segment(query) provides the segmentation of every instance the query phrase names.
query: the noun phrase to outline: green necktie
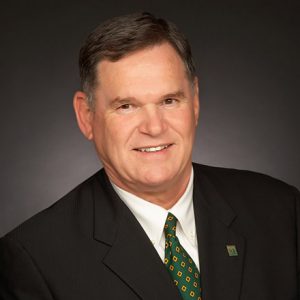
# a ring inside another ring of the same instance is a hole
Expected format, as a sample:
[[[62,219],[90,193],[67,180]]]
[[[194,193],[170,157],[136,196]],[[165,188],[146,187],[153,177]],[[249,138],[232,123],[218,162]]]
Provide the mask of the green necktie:
[[[164,262],[169,272],[172,277],[175,284],[178,288],[184,300],[193,299],[197,300],[201,300],[200,274],[193,260],[181,245],[176,235],[176,229],[177,219],[173,214],[169,213],[167,217],[164,229],[165,237],[165,258]]]

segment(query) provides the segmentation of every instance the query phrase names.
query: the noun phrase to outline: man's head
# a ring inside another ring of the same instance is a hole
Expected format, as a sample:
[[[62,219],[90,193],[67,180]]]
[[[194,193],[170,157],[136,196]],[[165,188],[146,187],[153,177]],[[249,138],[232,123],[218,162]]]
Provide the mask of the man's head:
[[[74,97],[74,105],[80,129],[87,138],[93,141],[108,176],[118,186],[132,193],[166,207],[171,204],[166,202],[166,198],[170,202],[178,200],[186,188],[191,171],[191,157],[195,131],[198,119],[199,108],[198,99],[198,85],[188,43],[172,24],[172,36],[181,36],[184,46],[180,45],[182,52],[168,39],[163,37],[159,30],[168,36],[166,32],[170,32],[168,22],[159,20],[148,14],[141,14],[124,17],[106,22],[89,37],[87,43],[81,51],[81,72],[85,92],[77,92]],[[137,24],[144,25],[141,31],[144,35],[145,41],[143,45],[142,41],[142,34],[134,33],[134,28],[139,31]],[[88,93],[92,90],[93,102],[91,107]],[[116,37],[115,45],[111,35],[112,31]],[[82,59],[88,52],[90,52],[90,58]],[[103,43],[110,46],[104,51]],[[187,56],[187,60],[183,59],[183,52]],[[136,36],[139,43],[133,42]],[[154,23],[151,29],[149,23]]]
[[[93,91],[99,83],[99,78],[97,78],[97,66],[99,62],[103,60],[116,61],[133,52],[152,46],[161,44],[167,42],[173,47],[181,58],[185,65],[188,78],[193,82],[195,75],[195,68],[192,57],[190,46],[186,38],[173,23],[163,19],[155,18],[152,14],[146,13],[138,13],[127,15],[110,19],[99,26],[90,34],[80,51],[79,64],[82,89],[88,96],[89,103],[93,108]]]

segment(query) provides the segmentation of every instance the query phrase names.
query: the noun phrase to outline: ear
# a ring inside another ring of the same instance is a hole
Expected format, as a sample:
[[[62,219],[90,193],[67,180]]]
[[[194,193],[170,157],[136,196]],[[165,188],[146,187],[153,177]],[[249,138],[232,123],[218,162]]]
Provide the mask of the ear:
[[[93,138],[93,130],[92,126],[93,118],[93,112],[90,107],[88,101],[87,96],[84,92],[78,91],[77,91],[74,96],[73,101],[73,105],[75,112],[77,120],[78,125],[81,131],[88,140],[92,140]]]
[[[198,124],[200,109],[199,92],[199,90],[198,79],[199,78],[195,77],[193,85],[194,93],[193,100],[194,116],[195,114],[196,127]]]

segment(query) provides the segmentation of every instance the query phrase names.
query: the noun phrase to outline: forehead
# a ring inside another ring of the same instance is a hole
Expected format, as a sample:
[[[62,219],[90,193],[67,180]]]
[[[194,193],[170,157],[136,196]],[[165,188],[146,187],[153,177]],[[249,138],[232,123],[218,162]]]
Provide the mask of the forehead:
[[[177,85],[187,83],[187,76],[185,66],[182,60],[173,47],[167,43],[154,46],[143,49],[130,54],[115,62],[104,60],[99,63],[97,67],[97,78],[99,89],[105,90],[110,88],[119,89],[119,92],[126,91],[128,92],[133,90],[137,92],[139,88],[144,91],[155,92],[158,88],[161,89],[165,88],[168,89],[178,89]]]

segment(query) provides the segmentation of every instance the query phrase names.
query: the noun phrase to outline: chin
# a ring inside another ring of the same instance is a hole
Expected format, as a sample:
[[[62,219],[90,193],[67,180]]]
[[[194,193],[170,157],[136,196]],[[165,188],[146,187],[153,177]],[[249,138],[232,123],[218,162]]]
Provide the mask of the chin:
[[[156,171],[152,170],[154,171],[150,171],[145,174],[141,175],[140,179],[144,179],[141,181],[146,185],[154,187],[163,185],[171,181],[175,177],[168,172],[161,172],[157,170]]]

